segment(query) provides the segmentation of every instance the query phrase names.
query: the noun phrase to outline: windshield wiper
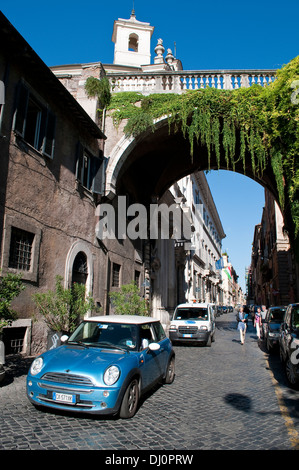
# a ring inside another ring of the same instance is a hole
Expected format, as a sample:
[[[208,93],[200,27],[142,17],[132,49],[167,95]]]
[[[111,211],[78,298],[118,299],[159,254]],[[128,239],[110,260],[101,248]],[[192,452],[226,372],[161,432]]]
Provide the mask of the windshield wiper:
[[[128,352],[129,351],[125,348],[120,346],[114,345],[110,343],[106,342],[100,342],[98,343],[97,344],[97,345],[107,347],[110,349],[115,349],[120,350],[124,352]]]
[[[88,347],[90,346],[85,343],[81,341],[68,341],[67,345],[68,344],[77,344],[84,347],[85,348],[90,348]]]

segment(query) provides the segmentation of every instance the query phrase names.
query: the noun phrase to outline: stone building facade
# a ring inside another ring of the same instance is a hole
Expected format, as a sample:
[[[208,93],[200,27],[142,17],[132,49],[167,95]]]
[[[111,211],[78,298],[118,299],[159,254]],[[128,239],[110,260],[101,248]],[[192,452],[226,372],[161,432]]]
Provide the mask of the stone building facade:
[[[285,305],[296,301],[296,294],[298,291],[298,277],[296,274],[296,264],[290,246],[288,236],[283,229],[283,218],[277,203],[271,193],[265,189],[265,203],[260,224],[255,227],[254,234],[250,272],[250,294],[255,304],[264,304],[268,306]]]
[[[36,354],[45,347],[47,330],[43,321],[32,321],[35,316],[39,319],[31,294],[54,289],[56,276],[61,275],[67,288],[78,278],[86,284],[86,292],[91,294],[103,314],[110,308],[108,292],[136,277],[142,284],[142,256],[130,240],[109,240],[104,244],[96,238],[96,209],[102,196],[105,159],[103,154],[105,135],[79,104],[77,100],[54,75],[1,13],[0,20],[1,55],[0,66],[0,76],[5,87],[5,103],[1,105],[1,126],[0,149],[1,157],[0,192],[1,271],[4,275],[9,272],[21,274],[25,289],[14,301],[13,306],[20,318],[9,328],[4,328],[4,336],[7,352],[21,352]],[[18,348],[11,349],[11,344],[18,338]]]

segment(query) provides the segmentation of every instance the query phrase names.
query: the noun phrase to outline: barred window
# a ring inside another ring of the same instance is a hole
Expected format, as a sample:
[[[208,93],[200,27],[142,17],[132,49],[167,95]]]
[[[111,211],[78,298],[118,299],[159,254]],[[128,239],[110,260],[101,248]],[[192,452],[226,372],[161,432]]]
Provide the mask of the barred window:
[[[113,263],[112,270],[112,286],[115,287],[119,287],[120,283],[120,270],[121,266],[119,264]]]
[[[9,267],[25,271],[30,271],[31,266],[32,250],[34,238],[34,234],[17,228],[12,226],[11,231],[11,242],[10,246]]]
[[[140,271],[135,270],[135,273],[134,280],[137,286],[140,287],[140,283],[141,275]]]

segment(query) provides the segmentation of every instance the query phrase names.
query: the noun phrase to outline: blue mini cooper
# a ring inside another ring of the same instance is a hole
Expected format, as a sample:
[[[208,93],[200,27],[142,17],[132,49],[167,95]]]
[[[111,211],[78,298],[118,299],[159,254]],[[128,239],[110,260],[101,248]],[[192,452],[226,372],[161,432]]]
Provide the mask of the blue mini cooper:
[[[109,315],[92,317],[82,322],[73,334],[69,337],[62,337],[64,344],[41,355],[34,360],[30,368],[27,378],[27,394],[30,401],[37,406],[45,406],[62,410],[70,410],[100,414],[118,415],[122,418],[131,418],[135,414],[141,394],[162,379],[165,383],[172,383],[175,376],[175,356],[171,342],[166,336],[161,323],[156,319],[150,317],[129,315]]]

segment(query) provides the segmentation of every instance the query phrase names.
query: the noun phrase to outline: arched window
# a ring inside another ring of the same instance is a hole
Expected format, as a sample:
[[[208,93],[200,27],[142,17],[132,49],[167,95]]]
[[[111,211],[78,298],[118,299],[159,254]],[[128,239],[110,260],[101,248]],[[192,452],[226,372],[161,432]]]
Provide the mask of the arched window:
[[[87,257],[84,252],[80,251],[76,256],[74,260],[72,272],[72,283],[75,283],[86,284],[86,282],[88,274]]]
[[[128,49],[129,51],[138,52],[138,37],[135,33],[131,33],[133,34],[130,34],[129,39]]]

